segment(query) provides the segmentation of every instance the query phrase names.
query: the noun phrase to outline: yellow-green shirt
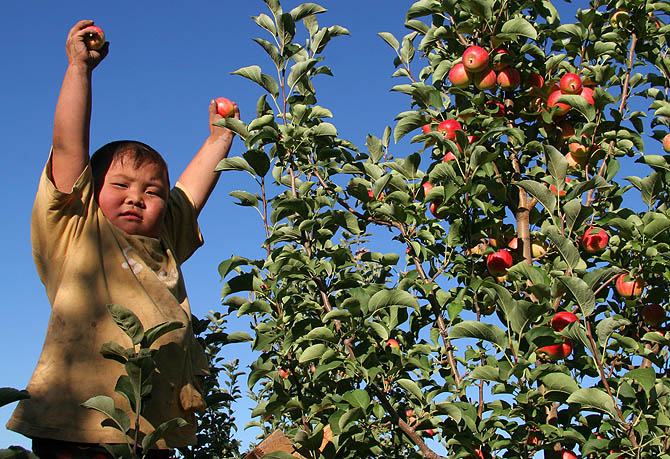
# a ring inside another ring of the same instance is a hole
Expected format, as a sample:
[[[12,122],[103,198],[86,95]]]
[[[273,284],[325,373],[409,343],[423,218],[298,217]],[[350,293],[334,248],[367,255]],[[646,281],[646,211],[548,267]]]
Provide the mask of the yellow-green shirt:
[[[170,192],[163,226],[159,238],[130,235],[111,224],[104,216],[95,201],[92,175],[89,165],[77,180],[70,194],[57,191],[51,175],[51,157],[41,177],[33,211],[31,231],[34,260],[51,306],[51,314],[41,355],[27,389],[32,398],[20,402],[8,423],[7,428],[32,438],[45,438],[84,443],[125,443],[125,439],[116,429],[101,426],[104,416],[96,411],[80,407],[81,403],[96,395],[107,395],[115,399],[115,406],[131,414],[127,401],[114,391],[117,380],[126,370],[121,363],[103,358],[100,352],[102,344],[113,341],[130,348],[132,342],[113,321],[107,309],[107,304],[116,303],[132,310],[142,322],[145,330],[166,321],[181,321],[186,327],[168,333],[155,342],[157,371],[153,378],[153,388],[142,422],[142,432],[147,433],[171,418],[182,417],[190,424],[172,432],[161,446],[178,447],[195,443],[196,425],[194,411],[204,406],[200,394],[193,388],[198,386],[198,377],[207,373],[207,360],[201,347],[195,339],[191,325],[191,314],[180,266],[202,243],[192,200],[179,184]]]

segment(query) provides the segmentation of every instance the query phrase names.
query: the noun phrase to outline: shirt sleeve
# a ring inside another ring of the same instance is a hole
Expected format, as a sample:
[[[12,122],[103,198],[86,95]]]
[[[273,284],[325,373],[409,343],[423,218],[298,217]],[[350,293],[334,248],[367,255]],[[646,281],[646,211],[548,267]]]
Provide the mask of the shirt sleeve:
[[[41,176],[31,218],[31,238],[33,255],[40,278],[46,283],[46,277],[58,276],[58,268],[67,254],[70,243],[82,233],[85,225],[96,212],[94,198],[92,173],[88,164],[76,181],[71,192],[67,193],[58,190],[55,185],[52,174],[52,155],[51,152]]]
[[[204,242],[197,222],[197,216],[194,204],[192,199],[185,188],[178,181],[175,186],[171,191],[168,200],[166,213],[164,217],[164,221],[162,233],[174,251],[175,258],[180,264],[187,260]]]

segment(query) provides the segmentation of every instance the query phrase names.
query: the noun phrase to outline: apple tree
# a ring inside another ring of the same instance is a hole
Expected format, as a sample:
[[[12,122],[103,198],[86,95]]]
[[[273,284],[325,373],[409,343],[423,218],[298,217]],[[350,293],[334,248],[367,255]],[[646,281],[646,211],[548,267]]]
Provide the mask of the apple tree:
[[[231,192],[237,203],[257,213],[265,231],[264,259],[251,259],[240,253],[220,264],[225,307],[251,321],[257,360],[250,366],[249,385],[258,398],[253,425],[267,433],[281,428],[308,458],[404,457],[517,458],[540,457],[668,457],[670,425],[669,335],[664,327],[670,291],[670,156],[661,154],[662,142],[670,127],[669,2],[647,0],[594,1],[580,9],[548,0],[420,0],[408,6],[405,37],[379,32],[394,65],[398,84],[391,89],[407,96],[406,110],[396,115],[394,127],[368,137],[363,149],[339,136],[330,111],[317,103],[318,79],[332,72],[323,62],[329,41],[348,32],[344,27],[319,25],[326,9],[309,2],[284,11],[278,0],[265,0],[269,11],[253,18],[265,35],[254,39],[269,57],[267,64],[246,66],[234,72],[261,87],[254,120],[221,120],[245,141],[245,154],[222,161],[218,169],[244,171],[251,177],[249,189]],[[394,147],[400,141],[409,143],[400,151]],[[558,11],[576,11],[571,19]]]

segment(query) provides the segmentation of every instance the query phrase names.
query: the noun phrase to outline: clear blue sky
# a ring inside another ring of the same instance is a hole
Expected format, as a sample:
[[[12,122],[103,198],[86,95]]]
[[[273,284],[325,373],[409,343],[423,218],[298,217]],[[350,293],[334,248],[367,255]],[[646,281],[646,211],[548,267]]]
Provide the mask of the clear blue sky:
[[[175,180],[207,135],[207,104],[212,97],[225,96],[238,103],[244,121],[253,119],[260,88],[242,77],[230,75],[231,70],[258,63],[270,74],[269,61],[252,37],[269,38],[249,17],[268,10],[262,0],[138,1],[49,1],[4,2],[0,19],[0,58],[3,63],[0,118],[0,142],[3,160],[0,178],[8,193],[4,234],[6,254],[0,287],[7,295],[0,310],[2,327],[0,335],[0,387],[25,388],[41,350],[50,308],[32,262],[29,230],[30,214],[37,183],[51,144],[53,112],[67,62],[64,47],[67,31],[78,19],[92,19],[106,31],[111,53],[94,72],[91,151],[112,140],[124,138],[142,140],[162,152],[170,167],[170,174]],[[413,2],[397,0],[325,0],[318,3],[330,10],[319,16],[320,25],[341,25],[349,29],[352,36],[335,38],[327,48],[325,64],[330,66],[336,77],[321,76],[316,79],[318,103],[332,111],[339,134],[363,148],[368,133],[381,136],[385,125],[393,125],[395,114],[408,109],[408,97],[388,90],[402,81],[392,79],[394,52],[376,34],[385,30],[401,38],[406,32],[403,25],[406,10]],[[234,253],[251,257],[263,256],[259,249],[263,236],[255,210],[234,206],[228,192],[252,186],[246,173],[229,173],[224,175],[199,220],[206,243],[183,267],[193,312],[200,317],[220,304],[219,262]],[[16,404],[0,408],[0,449],[14,444],[30,447],[28,440],[3,428]],[[259,432],[242,430],[249,419],[249,403],[242,403],[237,411],[239,435],[245,445]],[[241,358],[246,365],[252,358],[247,343],[228,347],[230,358]],[[248,321],[231,318],[230,331],[248,330]],[[238,138],[230,154],[239,156],[244,150]],[[299,2],[284,0],[285,11],[295,7]],[[395,148],[394,155],[403,156],[402,146]]]

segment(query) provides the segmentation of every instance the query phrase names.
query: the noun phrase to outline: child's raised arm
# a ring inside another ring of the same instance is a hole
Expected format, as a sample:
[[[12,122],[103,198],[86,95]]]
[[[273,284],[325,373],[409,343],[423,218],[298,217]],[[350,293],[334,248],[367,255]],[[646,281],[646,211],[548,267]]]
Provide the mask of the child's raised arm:
[[[213,171],[219,162],[228,156],[234,136],[233,132],[226,128],[214,126],[213,123],[222,118],[217,112],[216,103],[213,99],[209,106],[209,114],[210,134],[206,141],[179,178],[179,182],[187,189],[194,201],[196,210],[199,214],[219,179],[220,172]],[[235,103],[232,117],[239,119],[239,109]]]
[[[108,53],[109,44],[105,43],[99,50],[91,49],[86,45],[86,27],[93,25],[93,20],[81,20],[69,32],[66,44],[66,51],[69,64],[66,72],[57,103],[54,120],[52,170],[52,174],[55,186],[59,190],[67,193],[71,191],[76,180],[87,165],[89,158],[89,134],[91,111],[91,75],[93,70]]]

